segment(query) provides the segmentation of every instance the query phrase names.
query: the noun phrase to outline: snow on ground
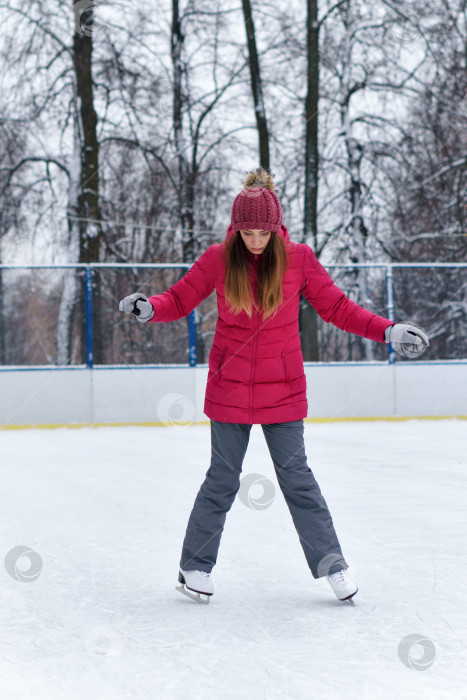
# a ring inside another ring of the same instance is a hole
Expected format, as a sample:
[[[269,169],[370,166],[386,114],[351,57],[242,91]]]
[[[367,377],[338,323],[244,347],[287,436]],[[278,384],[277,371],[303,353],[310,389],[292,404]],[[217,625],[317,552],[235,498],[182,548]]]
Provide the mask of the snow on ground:
[[[213,579],[217,590],[209,605],[197,604],[175,591],[179,558],[187,520],[210,459],[210,426],[151,428],[143,427],[10,431],[0,434],[2,499],[1,552],[5,563],[0,572],[0,684],[2,700],[52,700],[183,699],[228,698],[280,700],[331,699],[467,699],[467,611],[465,592],[467,526],[465,512],[467,424],[462,420],[402,422],[305,423],[307,458],[329,505],[345,555],[359,586],[355,608],[337,600],[325,579],[312,579],[276,478],[260,425],[253,426],[242,474],[259,473],[276,484],[275,496],[269,508],[257,509],[237,498],[228,515]],[[409,634],[425,638],[425,647],[410,644]],[[256,484],[249,495],[260,500],[262,488]],[[21,555],[20,545],[33,550],[32,559]]]

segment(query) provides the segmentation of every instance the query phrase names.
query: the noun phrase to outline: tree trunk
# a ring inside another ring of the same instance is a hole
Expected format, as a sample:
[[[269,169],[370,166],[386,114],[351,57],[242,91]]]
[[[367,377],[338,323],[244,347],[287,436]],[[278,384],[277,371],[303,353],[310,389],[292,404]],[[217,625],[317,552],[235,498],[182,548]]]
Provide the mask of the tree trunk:
[[[6,359],[5,336],[5,320],[4,313],[3,304],[0,304],[0,365],[6,364]],[[3,300],[3,268],[0,268],[0,291],[1,297]],[[0,260],[1,263],[1,257]]]
[[[97,137],[97,117],[94,105],[92,71],[92,57],[93,41],[92,30],[75,31],[73,43],[73,59],[76,83],[77,106],[80,129],[80,184],[77,203],[79,239],[79,263],[99,262],[100,252],[102,231],[100,220],[98,163],[99,159],[99,147]],[[103,333],[101,323],[101,282],[99,276],[95,273],[93,287],[94,361],[98,364],[103,363]],[[86,9],[88,23],[92,28],[92,6]],[[82,309],[84,308],[84,282],[81,289]],[[82,332],[82,341],[85,348],[85,329],[83,323]]]
[[[346,130],[346,143],[350,176],[350,182],[349,193],[351,205],[351,217],[347,229],[349,234],[350,258],[353,263],[366,263],[365,243],[368,237],[368,231],[363,220],[361,205],[361,186],[360,167],[362,155],[362,149],[359,143],[352,137],[348,135],[350,131]],[[367,267],[355,268],[355,282],[358,292],[357,302],[365,307],[367,296]],[[366,361],[374,360],[374,342],[368,339],[362,339]],[[345,119],[348,123],[348,111]]]
[[[194,208],[194,169],[190,172],[189,163],[187,155],[188,145],[183,128],[183,90],[182,86],[183,68],[183,46],[184,40],[179,13],[179,5],[178,0],[173,0],[172,7],[172,19],[171,52],[173,68],[173,120],[176,155],[178,163],[179,196],[180,206],[180,221],[182,232],[182,240],[183,262],[191,264],[195,261]],[[205,346],[203,337],[199,330],[199,313],[194,313],[197,321],[196,346],[197,363],[205,363]],[[188,319],[187,317],[187,333],[189,332]]]
[[[249,57],[251,84],[259,141],[259,155],[260,165],[269,171],[269,136],[265,108],[263,96],[259,62],[256,43],[254,23],[252,15],[251,5],[249,0],[242,0],[243,4],[243,12],[245,24]]]
[[[319,93],[319,40],[318,11],[317,0],[308,0],[307,27],[307,92],[305,110],[305,121],[306,127],[305,140],[305,194],[303,244],[311,242],[316,254],[318,249],[317,232],[318,162],[318,115]],[[319,361],[318,331],[317,314],[313,307],[301,296],[299,308],[299,324],[303,356],[305,361]]]
[[[344,137],[347,153],[348,170],[350,174],[350,181],[348,190],[350,202],[350,220],[345,230],[349,235],[350,260],[354,263],[366,263],[366,241],[368,237],[368,231],[363,220],[361,200],[362,189],[360,168],[363,150],[360,144],[353,136],[350,115],[350,100],[355,91],[355,87],[351,82],[352,54],[352,31],[355,25],[355,21],[352,16],[349,1],[344,8],[344,17],[345,35],[342,84],[344,93],[341,116]],[[357,289],[357,302],[364,307],[367,295],[367,268],[356,268],[355,273],[355,285]],[[372,340],[362,339],[366,361],[374,360],[374,344]]]
[[[82,296],[78,294],[78,275],[76,270],[66,269],[63,275],[63,291],[60,301],[57,325],[56,340],[56,364],[62,366],[70,363],[72,355],[72,330],[76,316],[82,322],[83,307],[77,309],[77,302],[85,303]],[[76,219],[78,215],[78,201],[81,178],[81,164],[80,113],[77,105],[78,99],[75,95],[74,101],[73,120],[73,148],[71,165],[69,175],[68,205],[67,209],[68,219],[68,258],[71,263],[76,262],[79,258],[79,242],[80,238],[79,223]]]

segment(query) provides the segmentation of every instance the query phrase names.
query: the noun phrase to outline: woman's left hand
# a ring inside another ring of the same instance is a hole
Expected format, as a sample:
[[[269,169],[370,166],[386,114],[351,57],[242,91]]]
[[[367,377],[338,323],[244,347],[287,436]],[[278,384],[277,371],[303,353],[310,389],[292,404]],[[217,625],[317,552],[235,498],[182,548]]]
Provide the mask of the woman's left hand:
[[[385,343],[391,343],[395,346],[395,350],[401,354],[408,357],[420,356],[429,345],[428,335],[423,328],[406,323],[398,323],[385,329]]]

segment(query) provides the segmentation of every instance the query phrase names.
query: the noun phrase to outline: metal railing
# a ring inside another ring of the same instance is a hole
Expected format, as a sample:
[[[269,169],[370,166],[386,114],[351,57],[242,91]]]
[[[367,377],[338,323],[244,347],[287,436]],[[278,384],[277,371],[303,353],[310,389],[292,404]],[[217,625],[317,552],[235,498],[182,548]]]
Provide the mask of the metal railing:
[[[39,269],[43,270],[74,269],[84,271],[84,282],[85,338],[85,361],[87,368],[93,369],[94,361],[93,282],[94,270],[105,268],[112,269],[133,269],[137,268],[156,269],[170,269],[175,268],[188,270],[192,265],[185,263],[74,263],[46,265],[42,264],[12,265],[0,264],[1,270]],[[189,340],[189,367],[196,367],[196,317],[194,309],[188,316]]]
[[[173,268],[184,270],[190,269],[191,265],[184,263],[107,263],[73,264],[46,265],[42,264],[16,265],[0,264],[0,270],[32,270],[37,269],[44,270],[75,269],[84,271],[84,312],[85,334],[85,363],[88,368],[94,367],[93,302],[93,278],[96,271],[103,268],[114,269],[136,269],[163,270]],[[440,262],[420,263],[356,263],[341,264],[327,263],[323,266],[327,269],[337,269],[350,270],[366,268],[379,268],[385,270],[386,317],[395,321],[394,286],[393,270],[403,268],[467,268],[467,263],[444,263]],[[197,329],[195,309],[188,316],[188,363],[191,368],[197,365],[197,352],[196,347]],[[396,355],[392,345],[388,344],[387,362],[392,365],[395,361]]]
[[[339,268],[346,269],[359,268],[384,268],[386,279],[386,300],[387,318],[393,322],[395,319],[393,270],[401,268],[467,268],[467,263],[449,263],[370,263],[348,264],[327,264],[325,268]],[[395,364],[396,356],[393,346],[390,342],[388,345],[388,364]]]

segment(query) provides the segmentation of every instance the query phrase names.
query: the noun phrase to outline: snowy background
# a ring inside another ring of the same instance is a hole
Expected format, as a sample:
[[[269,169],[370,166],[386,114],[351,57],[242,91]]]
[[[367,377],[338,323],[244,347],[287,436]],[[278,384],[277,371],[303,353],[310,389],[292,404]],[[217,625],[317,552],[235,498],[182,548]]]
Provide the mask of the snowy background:
[[[228,516],[213,577],[216,591],[208,606],[199,605],[176,592],[178,564],[187,520],[210,459],[210,426],[145,427],[8,431],[1,434],[2,556],[0,611],[0,688],[4,700],[158,698],[203,699],[209,697],[280,699],[341,698],[466,699],[465,544],[467,533],[465,511],[466,423],[460,420],[413,420],[401,422],[304,423],[308,461],[327,500],[346,558],[359,586],[354,608],[336,599],[327,581],[312,579],[275,475],[260,425],[253,426],[242,475],[256,473],[274,482],[276,495],[267,509],[255,508],[263,489],[258,485],[241,489]],[[405,650],[403,640],[416,633],[427,640],[426,669],[416,670],[424,651],[419,644]],[[33,563],[15,547],[31,548]]]

